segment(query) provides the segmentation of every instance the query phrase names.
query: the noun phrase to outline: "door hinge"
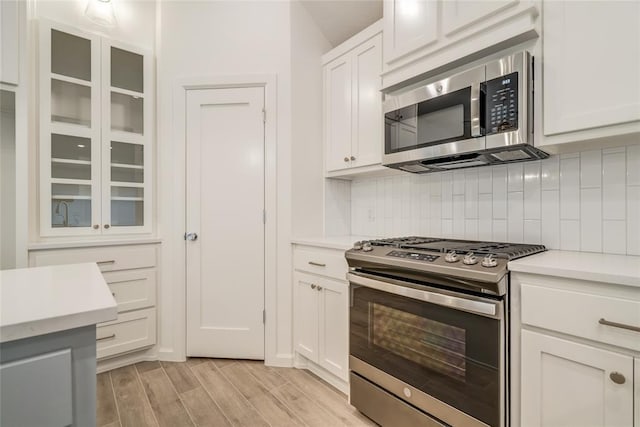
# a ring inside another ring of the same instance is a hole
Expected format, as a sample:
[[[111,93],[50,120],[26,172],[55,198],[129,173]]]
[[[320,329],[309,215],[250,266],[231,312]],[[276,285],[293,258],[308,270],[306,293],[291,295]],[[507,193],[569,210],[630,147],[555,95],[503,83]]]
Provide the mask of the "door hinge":
[[[266,224],[267,217],[266,210],[263,209],[263,224]]]
[[[263,315],[263,324],[266,324],[266,312],[264,309],[262,313]]]
[[[263,122],[266,123],[266,109],[263,108],[262,110],[263,118]]]

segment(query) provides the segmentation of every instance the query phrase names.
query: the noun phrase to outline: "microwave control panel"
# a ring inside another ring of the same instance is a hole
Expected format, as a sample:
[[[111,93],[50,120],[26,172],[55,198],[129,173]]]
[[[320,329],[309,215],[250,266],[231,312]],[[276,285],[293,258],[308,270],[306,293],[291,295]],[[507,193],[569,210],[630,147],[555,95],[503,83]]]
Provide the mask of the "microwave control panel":
[[[486,105],[486,109],[485,126],[487,135],[516,130],[518,129],[518,73],[516,72],[494,79],[489,80],[484,84]]]

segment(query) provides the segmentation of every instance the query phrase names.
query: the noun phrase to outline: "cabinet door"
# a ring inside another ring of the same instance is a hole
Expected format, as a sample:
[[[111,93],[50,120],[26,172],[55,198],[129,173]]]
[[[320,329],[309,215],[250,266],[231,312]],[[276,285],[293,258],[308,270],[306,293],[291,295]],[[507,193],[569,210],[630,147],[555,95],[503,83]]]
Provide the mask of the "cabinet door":
[[[382,149],[382,96],[380,92],[382,65],[382,35],[378,34],[370,40],[356,48],[352,54],[353,79],[352,81],[353,117],[351,153],[352,153],[352,166],[365,166],[381,163]]]
[[[529,331],[522,330],[521,401],[521,425],[526,426],[562,426],[566,427],[597,426],[633,426],[633,358],[616,353]]]
[[[152,91],[152,54],[137,48],[103,40],[102,49],[103,78],[102,87],[102,157],[102,220],[105,234],[143,232],[151,231],[151,158],[152,127],[151,114],[153,104]]]
[[[10,84],[17,85],[19,81],[19,8],[20,2],[16,0],[2,0],[0,4],[0,82]]]
[[[438,12],[439,2],[435,0],[385,0],[383,6],[384,62],[389,64],[407,54],[437,41],[438,37]]]
[[[352,127],[352,64],[348,54],[333,61],[325,66],[324,74],[325,84],[325,143],[326,155],[325,159],[327,171],[334,171],[350,167]]]
[[[488,16],[498,13],[504,9],[518,4],[519,0],[485,0],[481,1],[459,0],[447,0],[442,3],[442,27],[444,34],[448,36],[456,32],[465,30],[482,23]]]
[[[322,289],[318,289],[319,299],[319,364],[330,372],[345,381],[348,381],[348,333],[349,329],[348,318],[348,284],[323,278],[320,283]]]
[[[314,362],[318,363],[318,294],[317,287],[320,279],[311,275],[299,273],[294,273],[294,347],[297,352]]]
[[[640,27],[640,2],[570,1],[545,1],[543,5],[543,66],[544,90],[543,97],[544,135],[551,135],[635,121],[640,120]]]
[[[39,62],[40,72],[39,98],[40,118],[40,234],[47,236],[100,234],[100,49],[99,38],[67,27],[53,26],[43,21],[40,30]]]

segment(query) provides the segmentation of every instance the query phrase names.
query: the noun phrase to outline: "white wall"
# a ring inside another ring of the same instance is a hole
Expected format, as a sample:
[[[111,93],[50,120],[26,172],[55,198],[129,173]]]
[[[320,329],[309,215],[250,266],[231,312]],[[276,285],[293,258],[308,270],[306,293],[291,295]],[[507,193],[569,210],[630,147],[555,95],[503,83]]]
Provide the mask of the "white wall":
[[[555,249],[635,255],[640,255],[640,145],[553,156],[546,160],[422,175],[403,175],[385,178],[355,179],[351,186],[351,233],[359,235],[390,236],[414,235],[516,242],[541,243],[550,248]]]
[[[277,220],[277,313],[267,313],[267,319],[271,314],[276,323],[277,341],[274,354],[267,354],[267,358],[291,359],[291,267],[290,242],[291,220],[291,92],[290,7],[288,2],[274,1],[247,2],[243,1],[221,1],[209,2],[167,1],[161,3],[159,12],[158,65],[158,131],[159,169],[165,172],[159,176],[159,231],[164,242],[161,265],[162,287],[160,291],[160,323],[159,350],[162,358],[178,357],[184,345],[184,318],[178,302],[183,295],[176,295],[176,290],[184,289],[184,271],[177,267],[182,261],[175,257],[182,253],[184,225],[184,188],[177,188],[175,173],[185,169],[177,163],[185,154],[177,152],[173,138],[175,127],[172,109],[174,90],[181,78],[198,76],[277,74],[277,111],[267,111],[267,119],[277,117],[277,212],[268,212],[268,220]]]
[[[331,49],[331,45],[318,28],[306,9],[298,0],[291,1],[291,61],[292,127],[292,232],[294,236],[323,235],[323,205],[322,201],[323,185],[323,145],[322,106],[323,80],[321,62],[321,56]]]

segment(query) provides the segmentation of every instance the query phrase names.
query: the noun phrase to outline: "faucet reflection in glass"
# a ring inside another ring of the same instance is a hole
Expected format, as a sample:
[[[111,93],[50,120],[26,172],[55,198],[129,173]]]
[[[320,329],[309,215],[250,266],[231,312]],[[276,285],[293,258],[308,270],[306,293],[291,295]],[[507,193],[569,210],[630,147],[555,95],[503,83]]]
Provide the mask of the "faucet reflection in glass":
[[[57,215],[62,215],[63,221],[62,227],[68,227],[69,225],[69,207],[68,202],[64,201],[60,201],[57,205],[55,211],[56,216]],[[61,205],[63,205],[65,209],[64,210],[64,215],[60,214],[60,209]]]

